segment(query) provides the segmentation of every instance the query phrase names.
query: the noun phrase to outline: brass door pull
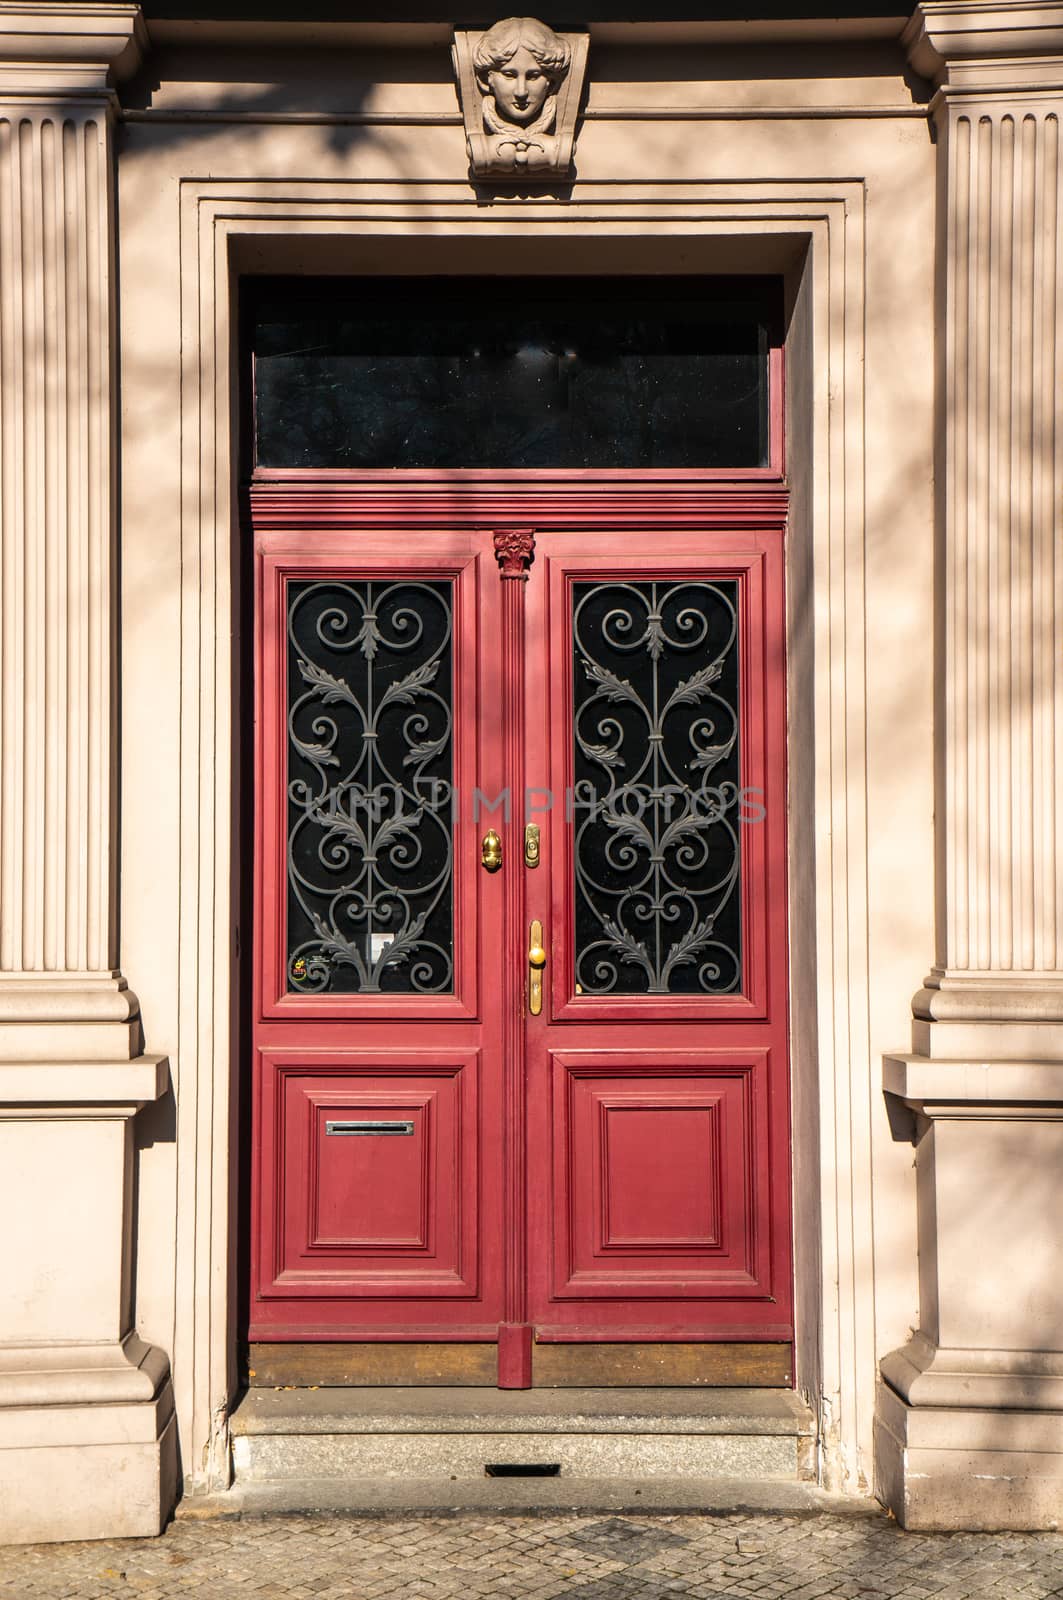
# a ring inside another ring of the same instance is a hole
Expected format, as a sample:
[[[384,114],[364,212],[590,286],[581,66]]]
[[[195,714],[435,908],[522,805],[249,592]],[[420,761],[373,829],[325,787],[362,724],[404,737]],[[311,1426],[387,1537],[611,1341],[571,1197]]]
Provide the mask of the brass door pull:
[[[540,1015],[542,1008],[542,972],[546,964],[547,956],[543,943],[542,923],[538,920],[532,920],[530,927],[528,957],[529,975],[528,1007],[530,1015]]]
[[[483,839],[482,844],[481,862],[484,869],[489,872],[496,872],[502,866],[502,842],[496,831],[492,829],[487,832]]]

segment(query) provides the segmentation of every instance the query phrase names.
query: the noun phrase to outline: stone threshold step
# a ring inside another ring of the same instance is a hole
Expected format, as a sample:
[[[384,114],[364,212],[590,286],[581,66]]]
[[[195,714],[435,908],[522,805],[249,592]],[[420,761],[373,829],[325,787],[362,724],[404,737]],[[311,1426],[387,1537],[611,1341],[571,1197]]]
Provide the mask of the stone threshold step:
[[[255,1390],[244,1396],[231,1419],[233,1464],[238,1481],[245,1484],[313,1480],[435,1480],[443,1484],[482,1482],[489,1467],[520,1469],[553,1467],[563,1479],[625,1480],[729,1478],[788,1481],[812,1476],[814,1441],[810,1411],[789,1391],[594,1390],[518,1391],[439,1389]]]
[[[783,1515],[883,1516],[881,1507],[872,1499],[833,1495],[811,1483],[742,1478],[682,1479],[555,1478],[493,1479],[483,1477],[448,1483],[437,1479],[363,1480],[308,1479],[298,1482],[239,1482],[229,1491],[182,1500],[175,1514],[180,1519],[309,1514],[361,1516],[494,1514],[499,1515],[632,1513],[650,1515],[694,1513],[714,1515],[743,1512]]]
[[[745,1435],[808,1438],[815,1432],[811,1409],[792,1391],[775,1389],[577,1389],[506,1391],[461,1387],[357,1388],[321,1388],[249,1389],[229,1419],[233,1436],[375,1434],[528,1434]]]
[[[561,1433],[430,1432],[237,1435],[233,1440],[233,1464],[240,1481],[279,1481],[308,1478],[397,1479],[482,1480],[492,1466],[511,1470],[553,1467],[564,1477],[633,1479],[735,1477],[787,1480],[797,1478],[810,1468],[795,1436],[705,1433],[579,1432]]]

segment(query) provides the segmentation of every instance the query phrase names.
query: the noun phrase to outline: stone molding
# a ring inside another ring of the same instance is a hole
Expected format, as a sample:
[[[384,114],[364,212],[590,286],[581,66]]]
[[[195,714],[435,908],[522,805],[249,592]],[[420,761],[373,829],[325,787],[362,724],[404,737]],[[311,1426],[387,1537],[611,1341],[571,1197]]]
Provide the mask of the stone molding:
[[[884,1089],[927,1117],[937,1114],[999,1117],[1005,1107],[1022,1116],[1035,1117],[1040,1106],[1049,1117],[1063,1119],[1063,1060],[991,1061],[932,1060],[921,1054],[886,1057],[884,1064]]]
[[[168,1376],[168,1364],[164,1354],[131,1331],[115,1342],[57,1344],[48,1346],[0,1346],[0,1413],[25,1407],[133,1403],[154,1401]],[[10,1417],[4,1416],[5,1439],[10,1447]]]
[[[881,1364],[882,1376],[894,1393],[914,1407],[959,1408],[997,1408],[1007,1411],[1039,1411],[1059,1414],[1063,1409],[1063,1352],[1010,1350],[1006,1353],[937,1346],[920,1332],[902,1349],[891,1353]],[[1057,1432],[1052,1447],[1059,1446]]]
[[[1059,0],[921,0],[901,38],[914,70],[940,87],[998,89],[1008,87],[1038,87],[1063,83],[1063,3]]]
[[[139,68],[147,43],[147,32],[139,5],[115,0],[99,0],[95,3],[60,0],[0,0],[0,96],[107,96],[113,83],[128,78]]]
[[[140,1108],[161,1098],[169,1084],[169,1067],[166,1057],[142,1055],[133,1060],[96,1062],[0,1061],[0,1117],[32,1116],[36,1120],[133,1116]]]
[[[872,1204],[870,1135],[873,1117],[869,1014],[866,619],[865,428],[866,184],[862,178],[810,178],[799,175],[754,180],[582,182],[563,214],[546,197],[520,198],[496,230],[500,237],[519,213],[521,231],[562,226],[568,238],[656,241],[664,253],[680,235],[688,252],[734,237],[807,249],[806,291],[814,307],[815,354],[792,381],[797,395],[807,380],[814,458],[835,465],[818,473],[806,503],[795,496],[792,546],[804,545],[814,563],[815,629],[808,660],[815,687],[815,776],[808,775],[815,834],[815,896],[824,918],[817,931],[823,1025],[814,1052],[795,1054],[795,1093],[816,1095],[826,1144],[803,1149],[806,1219],[823,1206],[813,1265],[798,1270],[799,1319],[819,1347],[803,1366],[802,1381],[822,1397],[824,1478],[832,1488],[863,1492],[871,1454],[873,1397],[865,1383],[877,1356],[865,1282]],[[232,1049],[228,990],[232,919],[231,767],[217,756],[230,748],[233,683],[231,581],[231,370],[218,356],[232,337],[231,276],[248,250],[258,262],[279,245],[325,243],[339,230],[387,238],[395,227],[449,240],[482,235],[483,210],[473,192],[457,200],[448,186],[413,197],[362,175],[323,184],[276,175],[264,145],[259,165],[236,176],[181,178],[181,475],[186,534],[181,551],[190,625],[182,638],[181,711],[182,878],[190,887],[181,939],[181,972],[177,1320],[174,1359],[187,1492],[206,1492],[229,1484],[228,1406],[234,1367],[229,1311],[233,1252],[231,1166],[238,1131],[231,1117]],[[845,764],[828,758],[844,740]],[[203,991],[204,968],[215,975],[210,992]]]

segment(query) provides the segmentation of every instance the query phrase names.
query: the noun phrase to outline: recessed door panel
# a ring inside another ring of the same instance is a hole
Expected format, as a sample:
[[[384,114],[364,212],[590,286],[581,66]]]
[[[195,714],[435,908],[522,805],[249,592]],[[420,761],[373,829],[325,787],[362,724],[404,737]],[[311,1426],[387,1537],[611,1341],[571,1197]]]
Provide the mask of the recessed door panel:
[[[293,1301],[375,1296],[476,1295],[478,1274],[479,1144],[478,1094],[480,1067],[478,1053],[401,1051],[375,1054],[265,1051],[259,1065],[263,1117],[273,1130],[274,1168],[269,1186],[275,1204],[262,1217],[259,1295]]]
[[[747,1298],[763,1293],[770,1261],[754,1221],[764,1217],[769,1200],[766,1170],[758,1162],[758,1138],[766,1119],[765,1094],[768,1064],[757,1052],[667,1052],[554,1051],[551,1062],[556,1140],[554,1297],[561,1298]]]

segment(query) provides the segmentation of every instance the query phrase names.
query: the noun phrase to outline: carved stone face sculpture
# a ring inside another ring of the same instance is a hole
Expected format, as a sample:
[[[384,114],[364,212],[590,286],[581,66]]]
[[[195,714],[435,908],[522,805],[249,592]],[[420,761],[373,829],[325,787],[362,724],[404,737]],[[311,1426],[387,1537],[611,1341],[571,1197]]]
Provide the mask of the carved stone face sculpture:
[[[492,139],[498,167],[538,169],[554,166],[556,155],[554,134],[557,90],[569,69],[571,52],[567,41],[534,17],[512,17],[495,24],[480,40],[472,59],[483,101],[484,132]]]
[[[536,58],[525,45],[521,45],[504,66],[492,68],[487,75],[487,84],[501,115],[513,123],[523,126],[533,121],[539,116],[550,90],[550,80]]]
[[[575,128],[587,54],[587,33],[559,34],[534,17],[508,17],[481,34],[455,31],[453,53],[473,174],[519,177],[529,174],[565,174],[571,167]]]

